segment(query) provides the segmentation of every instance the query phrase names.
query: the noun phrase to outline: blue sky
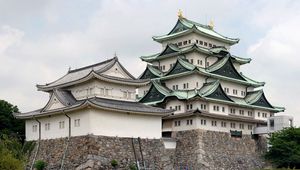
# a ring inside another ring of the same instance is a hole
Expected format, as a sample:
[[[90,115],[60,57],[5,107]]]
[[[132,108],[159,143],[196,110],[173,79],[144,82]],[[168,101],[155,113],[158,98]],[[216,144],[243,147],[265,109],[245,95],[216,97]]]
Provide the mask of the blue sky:
[[[181,8],[186,18],[205,24],[212,19],[215,24],[215,30],[227,36],[241,39],[240,43],[232,47],[231,53],[243,57],[249,57],[253,59],[251,63],[242,67],[243,73],[253,79],[266,82],[264,90],[272,104],[286,107],[285,114],[294,116],[296,124],[300,126],[300,106],[298,108],[300,92],[300,72],[298,50],[300,46],[300,36],[299,32],[300,20],[300,1],[292,0],[253,1],[237,0],[218,1],[184,0],[179,1],[171,0],[156,1],[144,0],[104,0],[100,1],[86,0],[68,0],[64,1],[56,0],[46,1],[32,0],[22,1],[12,0],[8,1],[0,0],[0,97],[16,105],[24,112],[39,108],[45,105],[49,94],[37,91],[35,85],[53,81],[66,73],[69,67],[76,68],[111,58],[116,53],[123,64],[133,75],[138,76],[146,66],[138,56],[155,53],[161,50],[161,46],[152,40],[152,35],[159,35],[167,33],[176,23],[178,10]]]

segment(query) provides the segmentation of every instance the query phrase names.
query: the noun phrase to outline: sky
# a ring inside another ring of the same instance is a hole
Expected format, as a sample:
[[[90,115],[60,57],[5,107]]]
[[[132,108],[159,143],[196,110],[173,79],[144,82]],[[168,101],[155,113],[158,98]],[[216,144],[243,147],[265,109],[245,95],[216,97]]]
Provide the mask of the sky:
[[[134,76],[138,77],[145,68],[146,63],[140,61],[139,56],[153,54],[161,51],[161,45],[152,40],[152,36],[166,34],[172,29],[177,20],[177,11],[182,9],[184,17],[206,25],[210,20],[214,21],[216,31],[226,36],[241,39],[239,44],[232,46],[230,53],[242,57],[252,58],[252,62],[242,66],[242,72],[253,79],[266,82],[264,89],[266,96],[273,105],[286,107],[286,111],[281,114],[294,116],[295,125],[300,126],[300,87],[300,57],[297,52],[300,47],[300,0],[212,0],[208,1],[196,0],[105,0],[98,1],[94,0],[51,0],[46,1],[34,0],[21,1],[15,0],[0,0],[0,98],[18,106],[21,112],[25,112],[41,108],[48,102],[49,94],[36,90],[36,84],[43,84],[51,82],[66,74],[69,68],[74,69],[111,58],[116,54],[121,62]]]

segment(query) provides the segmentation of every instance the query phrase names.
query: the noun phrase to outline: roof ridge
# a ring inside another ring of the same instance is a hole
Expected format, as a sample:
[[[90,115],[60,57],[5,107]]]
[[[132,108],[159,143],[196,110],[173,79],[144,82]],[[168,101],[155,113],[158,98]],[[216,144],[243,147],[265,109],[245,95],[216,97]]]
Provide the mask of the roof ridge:
[[[117,57],[112,57],[114,58],[108,59],[107,60],[94,64],[93,64],[86,66],[76,69],[72,70],[69,70],[68,73],[71,73],[83,70],[90,68],[94,68],[93,67],[108,63],[114,60],[118,60]]]

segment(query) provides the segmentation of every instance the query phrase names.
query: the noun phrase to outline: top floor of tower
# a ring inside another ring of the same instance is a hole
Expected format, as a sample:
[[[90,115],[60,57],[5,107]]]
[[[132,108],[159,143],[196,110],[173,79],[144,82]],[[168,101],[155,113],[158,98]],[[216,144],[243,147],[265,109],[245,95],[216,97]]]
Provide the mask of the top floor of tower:
[[[168,34],[159,36],[153,36],[153,40],[162,44],[163,49],[164,48],[169,44],[175,44],[180,48],[188,46],[192,44],[196,44],[205,48],[209,48],[213,47],[220,46],[224,47],[229,50],[231,46],[239,42],[239,38],[230,38],[219,33],[214,30],[214,26],[212,22],[209,23],[211,24],[205,25],[189,20],[183,16],[181,11],[180,10],[178,14],[178,18],[177,22],[173,28]]]

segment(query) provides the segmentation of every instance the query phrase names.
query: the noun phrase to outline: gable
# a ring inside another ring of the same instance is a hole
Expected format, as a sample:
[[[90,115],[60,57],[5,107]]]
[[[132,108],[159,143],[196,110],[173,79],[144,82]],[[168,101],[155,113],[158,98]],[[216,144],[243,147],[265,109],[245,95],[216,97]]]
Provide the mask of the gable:
[[[255,102],[250,105],[252,105],[265,107],[269,108],[273,108],[273,106],[269,103],[264,94],[262,94],[259,99]]]
[[[232,101],[226,94],[223,90],[221,86],[219,85],[214,92],[213,92],[209,95],[208,95],[204,97],[211,98],[220,100],[231,101]]]
[[[154,85],[152,85],[148,92],[139,102],[146,103],[152,102],[155,101],[159,101],[164,99],[165,95],[161,93],[156,89]]]
[[[237,71],[233,65],[232,61],[229,58],[226,63],[221,67],[219,69],[212,72],[211,73],[224,76],[227,77],[236,79],[245,81],[245,80]]]
[[[147,68],[144,72],[140,77],[139,79],[150,79],[157,78],[159,77],[155,75],[149,70],[148,66]]]
[[[52,110],[65,107],[54,94],[52,94],[47,104],[44,109],[45,110]]]
[[[178,61],[177,61],[175,65],[167,75],[171,75],[185,72],[190,71],[190,70],[181,65]]]
[[[105,71],[100,74],[102,74],[115,77],[123,78],[128,79],[132,79],[132,78],[117,61],[112,67]]]
[[[178,20],[175,26],[170,32],[168,35],[176,33],[189,29],[189,28],[181,23],[180,20]]]
[[[173,50],[168,44],[167,46],[163,52],[161,52],[159,56],[165,55],[178,52],[178,51]]]

